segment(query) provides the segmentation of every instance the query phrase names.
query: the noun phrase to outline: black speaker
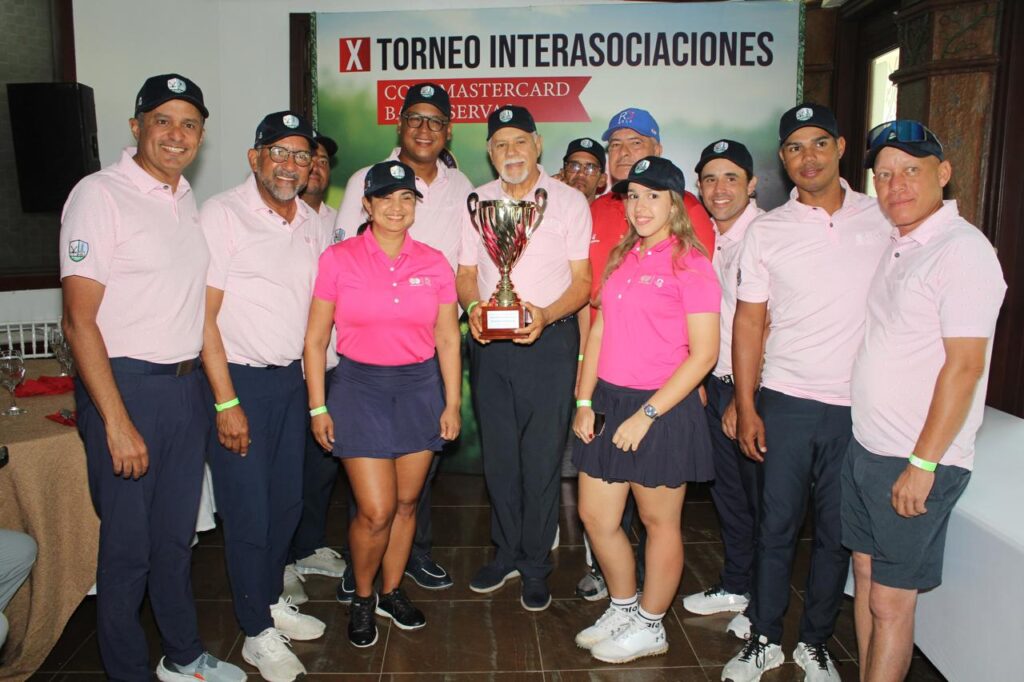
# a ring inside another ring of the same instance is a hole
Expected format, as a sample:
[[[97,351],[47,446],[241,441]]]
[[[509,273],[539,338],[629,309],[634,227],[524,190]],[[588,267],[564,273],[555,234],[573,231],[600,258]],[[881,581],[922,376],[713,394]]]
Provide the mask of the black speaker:
[[[95,108],[93,90],[88,86],[76,83],[9,83],[7,87],[12,130],[22,209],[26,212],[60,211],[70,191],[81,178],[100,169]]]

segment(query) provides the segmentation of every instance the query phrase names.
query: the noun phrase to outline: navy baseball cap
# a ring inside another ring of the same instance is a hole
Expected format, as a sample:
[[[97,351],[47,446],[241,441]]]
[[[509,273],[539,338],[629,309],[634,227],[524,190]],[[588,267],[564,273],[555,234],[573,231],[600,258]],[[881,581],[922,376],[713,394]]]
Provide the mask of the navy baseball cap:
[[[865,168],[872,168],[876,157],[881,150],[886,147],[893,147],[919,158],[930,156],[936,156],[940,162],[944,159],[943,145],[935,133],[918,121],[907,119],[900,119],[887,122],[875,127],[867,135],[867,151],[865,159]]]
[[[616,183],[610,190],[615,193],[623,194],[628,190],[629,183],[637,183],[653,189],[674,191],[682,195],[685,190],[685,178],[683,172],[669,160],[662,157],[648,156],[636,162],[632,167],[627,178]]]
[[[426,82],[411,85],[399,113],[403,113],[412,106],[419,103],[426,103],[434,106],[447,118],[451,118],[451,108],[449,96],[442,86],[435,83]]]
[[[422,198],[422,194],[416,189],[415,174],[409,166],[397,160],[392,160],[375,164],[368,171],[364,181],[364,197],[380,197],[388,195],[397,190],[406,189],[414,192],[416,196]]]
[[[315,150],[317,143],[316,134],[310,124],[301,116],[290,111],[282,111],[269,114],[261,121],[256,130],[254,147],[265,146],[275,141],[286,137],[295,136],[303,137],[309,141],[311,152]]]
[[[594,139],[585,137],[576,139],[571,141],[563,158],[563,163],[567,161],[574,153],[581,152],[592,155],[597,161],[602,172],[604,172],[606,163],[606,153],[602,144]]]
[[[727,139],[722,139],[708,145],[703,149],[698,163],[694,169],[699,179],[702,168],[709,162],[716,159],[727,159],[744,170],[747,174],[748,180],[753,177],[753,161],[750,153],[746,146],[739,142]]]
[[[333,139],[322,134],[314,130],[314,137],[317,144],[323,146],[329,158],[332,157],[338,152],[338,145]]]
[[[529,133],[536,132],[537,128],[531,113],[524,107],[508,104],[497,109],[488,116],[488,127],[487,140],[491,138],[497,130],[506,127],[514,127]]]
[[[780,147],[792,133],[801,128],[808,127],[817,127],[823,129],[835,138],[839,138],[838,125],[834,113],[826,106],[818,104],[805,102],[794,107],[785,112],[780,119],[779,126],[779,141]]]
[[[205,105],[202,91],[193,81],[179,74],[171,73],[151,77],[146,80],[136,96],[135,115],[149,112],[165,102],[176,99],[187,101],[197,107],[204,119],[209,118],[209,112]]]
[[[616,114],[610,120],[607,129],[602,136],[602,141],[608,141],[614,131],[625,128],[633,130],[647,137],[652,137],[660,143],[660,134],[658,124],[652,115],[647,110],[636,108],[627,108]]]

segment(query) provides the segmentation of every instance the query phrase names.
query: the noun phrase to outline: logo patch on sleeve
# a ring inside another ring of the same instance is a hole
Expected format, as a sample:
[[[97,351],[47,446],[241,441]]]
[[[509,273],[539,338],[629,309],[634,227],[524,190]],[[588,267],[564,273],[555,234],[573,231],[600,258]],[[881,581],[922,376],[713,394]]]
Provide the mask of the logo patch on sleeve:
[[[81,240],[72,240],[69,244],[69,249],[68,254],[71,261],[78,262],[82,261],[89,253],[89,246],[88,242]]]

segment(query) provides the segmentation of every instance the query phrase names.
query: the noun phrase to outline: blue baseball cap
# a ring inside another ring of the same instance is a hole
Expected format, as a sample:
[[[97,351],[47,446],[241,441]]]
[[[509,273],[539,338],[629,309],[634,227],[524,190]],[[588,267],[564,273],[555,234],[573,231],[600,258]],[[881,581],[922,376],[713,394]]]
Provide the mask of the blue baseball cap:
[[[614,115],[610,120],[607,129],[602,136],[602,141],[608,141],[613,132],[620,129],[631,129],[646,137],[651,137],[660,143],[660,134],[658,124],[652,115],[647,110],[636,108],[627,108]]]

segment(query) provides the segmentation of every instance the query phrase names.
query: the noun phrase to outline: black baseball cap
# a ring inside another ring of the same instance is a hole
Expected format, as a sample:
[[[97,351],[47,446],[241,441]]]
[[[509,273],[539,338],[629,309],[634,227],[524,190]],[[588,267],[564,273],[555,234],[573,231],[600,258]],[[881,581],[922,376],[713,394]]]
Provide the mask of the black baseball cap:
[[[451,118],[451,108],[449,96],[442,86],[435,83],[425,82],[410,86],[402,106],[400,113],[404,113],[409,107],[419,103],[426,103],[434,106],[447,118]]]
[[[333,139],[322,134],[314,130],[314,139],[317,144],[323,146],[329,158],[332,157],[338,152],[338,145]]]
[[[585,137],[572,140],[569,144],[563,159],[563,163],[567,161],[574,153],[581,152],[593,155],[598,162],[601,171],[604,172],[606,164],[606,153],[602,144],[591,138]]]
[[[509,104],[501,107],[492,112],[488,118],[488,127],[487,140],[491,138],[497,130],[506,127],[514,127],[529,133],[537,132],[536,125],[532,116],[526,108]]]
[[[794,107],[785,112],[780,119],[779,126],[779,141],[780,147],[790,135],[797,130],[804,127],[817,127],[823,129],[835,138],[839,138],[838,125],[834,114],[827,106],[806,102]]]
[[[293,136],[298,136],[306,138],[310,144],[311,151],[315,151],[317,143],[316,134],[310,124],[300,115],[290,111],[282,111],[266,115],[257,128],[255,138],[254,147],[264,146],[283,138]]]
[[[187,101],[197,107],[204,119],[209,118],[209,111],[205,106],[202,91],[193,81],[179,74],[173,73],[149,77],[140,89],[136,98],[135,113],[136,117],[141,113],[149,112],[165,102],[175,99]]]
[[[414,192],[416,196],[422,198],[422,194],[416,189],[415,174],[409,166],[397,160],[390,160],[373,165],[368,171],[364,181],[364,197],[380,197],[388,195],[397,190],[406,189]]]
[[[867,137],[867,152],[865,158],[865,168],[872,168],[876,157],[881,150],[886,147],[894,147],[914,156],[920,158],[928,156],[936,156],[940,162],[944,159],[943,145],[935,133],[918,121],[909,119],[898,119],[881,124],[870,131]]]
[[[727,159],[741,168],[746,172],[748,180],[754,176],[752,156],[746,146],[739,142],[728,139],[721,139],[710,144],[703,149],[698,163],[694,169],[699,181],[701,170],[708,162],[717,159]]]
[[[627,178],[616,183],[610,190],[618,194],[624,194],[628,189],[629,183],[637,183],[653,189],[674,191],[682,195],[685,190],[685,177],[683,173],[677,166],[667,159],[654,156],[648,156],[636,162],[632,167]]]

